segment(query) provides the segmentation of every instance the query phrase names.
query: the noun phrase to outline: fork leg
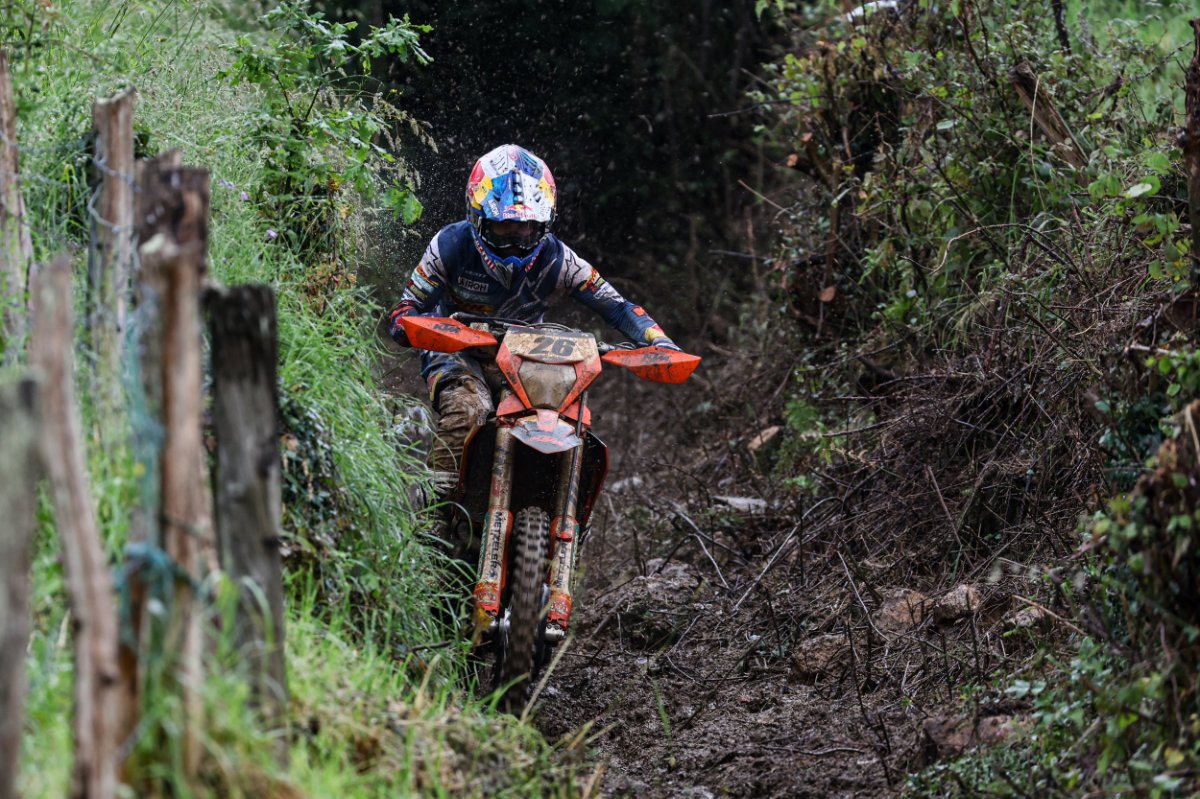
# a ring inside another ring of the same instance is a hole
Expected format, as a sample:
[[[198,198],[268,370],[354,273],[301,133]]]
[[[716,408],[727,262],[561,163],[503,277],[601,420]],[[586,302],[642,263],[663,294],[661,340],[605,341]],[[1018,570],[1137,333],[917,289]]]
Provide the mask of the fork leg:
[[[560,472],[557,514],[551,525],[551,544],[553,549],[548,580],[550,595],[545,637],[548,642],[556,643],[565,637],[572,608],[572,587],[579,530],[579,525],[576,519],[583,447],[582,442],[564,455]]]
[[[505,580],[508,543],[512,529],[512,513],[510,507],[512,478],[511,469],[515,440],[510,427],[498,427],[496,437],[488,508],[482,529],[478,578],[474,593],[475,609],[472,620],[477,635],[497,620],[499,612],[500,596]]]

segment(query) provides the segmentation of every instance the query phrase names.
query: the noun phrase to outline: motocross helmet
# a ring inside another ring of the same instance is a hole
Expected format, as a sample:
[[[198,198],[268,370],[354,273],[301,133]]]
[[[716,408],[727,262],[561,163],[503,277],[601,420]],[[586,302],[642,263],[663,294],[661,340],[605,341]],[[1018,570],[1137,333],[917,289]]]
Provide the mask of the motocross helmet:
[[[514,270],[527,270],[539,255],[555,215],[556,188],[553,176],[544,161],[520,146],[509,144],[494,148],[476,162],[469,178],[466,193],[466,214],[473,231],[474,242],[486,269],[506,286],[511,287]],[[493,229],[495,222],[527,222],[522,231],[502,233]]]

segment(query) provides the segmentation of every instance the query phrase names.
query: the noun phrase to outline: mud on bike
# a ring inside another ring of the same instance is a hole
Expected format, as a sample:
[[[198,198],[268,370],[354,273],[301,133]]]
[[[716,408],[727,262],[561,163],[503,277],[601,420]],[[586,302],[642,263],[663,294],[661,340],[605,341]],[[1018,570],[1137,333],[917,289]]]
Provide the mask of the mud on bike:
[[[503,379],[494,414],[467,438],[453,500],[454,514],[450,524],[479,537],[478,566],[472,596],[470,631],[479,651],[492,657],[491,682],[509,708],[524,704],[530,697],[541,669],[550,661],[551,653],[566,637],[573,608],[578,555],[608,469],[607,447],[591,432],[590,390],[605,366],[619,366],[648,381],[676,384],[684,382],[699,364],[700,357],[659,347],[632,348],[600,342],[591,334],[553,323],[530,323],[456,313],[450,317],[404,317],[401,321],[412,346],[430,351],[457,352],[469,349],[474,357],[494,360]]]

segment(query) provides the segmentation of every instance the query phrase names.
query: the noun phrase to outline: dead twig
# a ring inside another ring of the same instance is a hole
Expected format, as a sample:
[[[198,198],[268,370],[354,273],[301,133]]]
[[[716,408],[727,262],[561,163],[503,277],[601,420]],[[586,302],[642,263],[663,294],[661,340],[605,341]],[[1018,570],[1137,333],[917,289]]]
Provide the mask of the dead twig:
[[[1057,621],[1080,635],[1087,636],[1086,632],[1060,615],[1055,613],[1036,601],[1020,595],[1014,595],[1014,598],[1031,606],[1045,613]]]
[[[745,600],[749,595],[760,583],[763,578],[781,556],[785,548],[799,528],[801,522],[798,522],[792,529],[781,545],[776,549],[771,558],[734,606],[731,613],[736,614]]]

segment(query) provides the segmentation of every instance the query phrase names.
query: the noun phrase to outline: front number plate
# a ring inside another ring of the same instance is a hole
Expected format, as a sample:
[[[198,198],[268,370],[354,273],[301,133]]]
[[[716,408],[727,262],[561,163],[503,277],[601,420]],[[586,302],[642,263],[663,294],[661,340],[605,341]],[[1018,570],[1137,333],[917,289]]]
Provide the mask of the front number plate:
[[[530,360],[551,364],[582,362],[589,361],[599,356],[594,337],[587,333],[537,330],[525,328],[511,328],[506,335],[504,341],[505,345],[513,355]]]

